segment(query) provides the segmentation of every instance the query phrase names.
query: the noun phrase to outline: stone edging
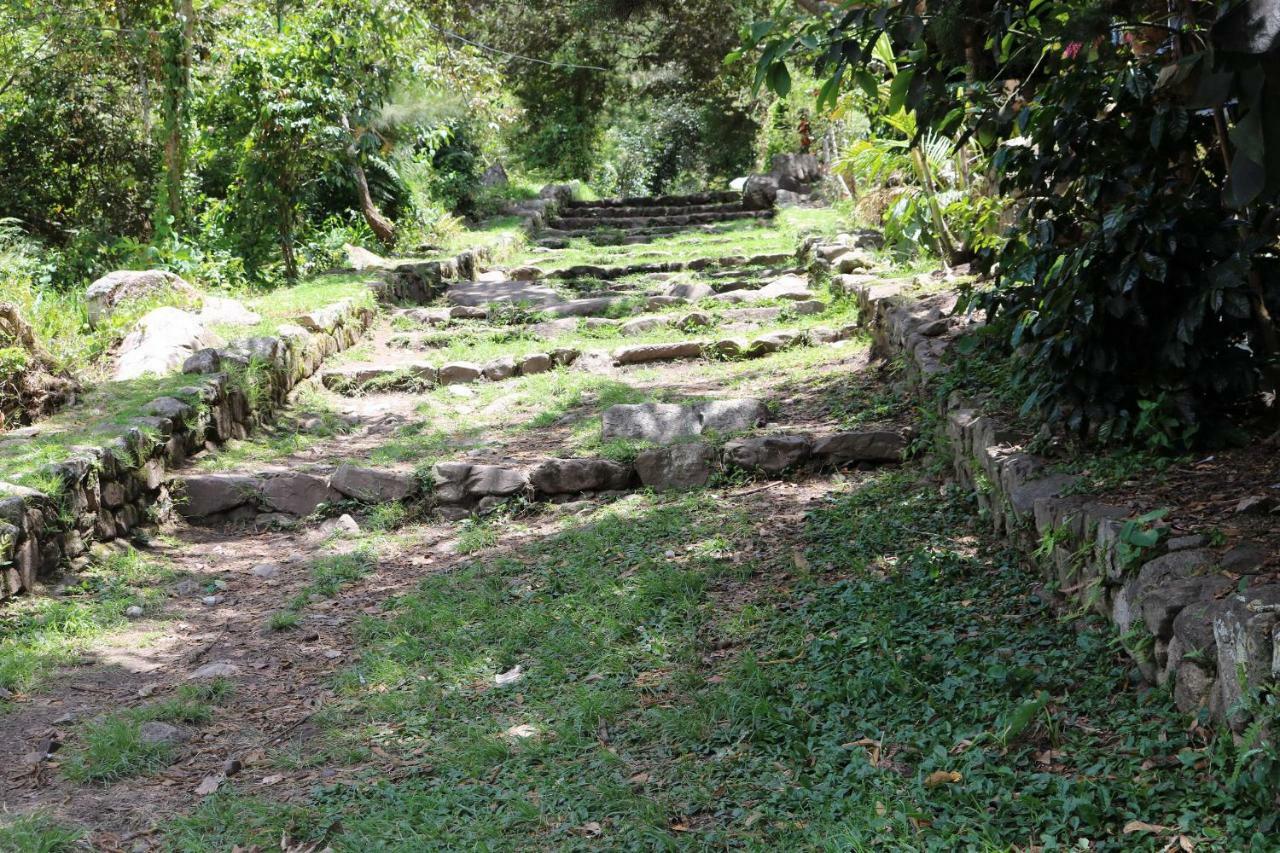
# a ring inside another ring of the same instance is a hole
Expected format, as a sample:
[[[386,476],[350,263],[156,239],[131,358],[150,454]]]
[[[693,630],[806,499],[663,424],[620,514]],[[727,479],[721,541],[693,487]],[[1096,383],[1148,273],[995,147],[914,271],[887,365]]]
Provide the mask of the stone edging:
[[[1251,721],[1243,702],[1256,688],[1273,683],[1280,668],[1280,583],[1254,583],[1237,593],[1239,581],[1257,573],[1268,557],[1261,548],[1247,543],[1213,549],[1204,536],[1183,536],[1143,549],[1130,542],[1130,535],[1146,525],[1126,510],[1078,493],[1076,476],[1054,472],[1049,462],[1023,450],[1029,437],[983,413],[979,402],[955,393],[941,403],[943,448],[959,485],[973,492],[999,534],[1037,564],[1073,605],[1090,609],[1111,621],[1145,680],[1161,685],[1171,682],[1178,709],[1190,713],[1207,711],[1209,718],[1239,732]],[[950,343],[980,320],[955,317],[956,294],[909,295],[909,285],[870,282],[851,287],[860,309],[860,321],[873,336],[875,355],[886,358],[903,356],[912,384],[922,389],[944,370],[943,356]],[[830,269],[834,264],[815,251],[814,263]]]
[[[260,474],[190,474],[175,478],[179,512],[189,518],[222,523],[247,522],[267,523],[310,515],[323,504],[348,499],[372,504],[415,499],[426,500],[444,516],[455,520],[490,511],[514,496],[560,503],[573,497],[619,493],[643,486],[660,491],[705,486],[718,468],[736,469],[755,475],[774,478],[803,469],[899,463],[908,449],[910,435],[886,430],[860,430],[818,436],[796,432],[777,432],[733,438],[719,448],[705,442],[679,443],[642,450],[631,464],[598,457],[556,458],[519,466],[450,461],[433,464],[429,475],[344,464],[331,471],[282,471]]]
[[[182,395],[200,401],[193,405],[173,397],[160,397],[145,406],[146,414],[121,429],[123,433],[98,446],[75,447],[70,457],[42,469],[60,484],[58,498],[21,486],[0,482],[0,601],[36,586],[62,566],[84,568],[90,544],[125,537],[146,521],[167,519],[173,507],[166,479],[168,469],[180,466],[193,452],[245,436],[283,403],[291,389],[318,370],[326,358],[355,344],[372,323],[374,311],[351,300],[341,300],[280,327],[276,336],[254,337],[196,353],[184,365],[184,373],[195,374]],[[471,276],[493,249],[482,247],[445,261],[399,265],[369,283],[379,303],[426,302],[438,295],[444,284],[461,276]],[[261,369],[251,398],[226,372],[252,364]]]

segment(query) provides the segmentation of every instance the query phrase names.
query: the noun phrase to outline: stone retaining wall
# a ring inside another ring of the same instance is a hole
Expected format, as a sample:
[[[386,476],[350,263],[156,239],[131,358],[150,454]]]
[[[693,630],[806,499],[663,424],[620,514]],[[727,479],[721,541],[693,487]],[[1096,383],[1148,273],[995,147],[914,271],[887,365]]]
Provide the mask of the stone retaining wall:
[[[1240,732],[1250,721],[1246,698],[1258,687],[1273,684],[1280,670],[1280,586],[1258,576],[1269,555],[1257,545],[1241,542],[1213,548],[1205,536],[1183,536],[1144,548],[1135,534],[1159,522],[1132,517],[1126,509],[1108,505],[1080,491],[1076,476],[1055,472],[1050,462],[1025,450],[1031,436],[984,413],[981,401],[957,393],[940,402],[942,452],[949,457],[956,482],[974,493],[997,533],[1024,552],[1075,607],[1090,609],[1112,621],[1143,679],[1161,685],[1172,682],[1175,701],[1182,712],[1201,713]],[[901,283],[863,283],[851,289],[860,306],[860,321],[873,336],[875,354],[885,358],[902,357],[913,385],[926,391],[945,368],[943,357],[950,344],[982,319],[955,317],[956,294],[937,291],[937,281],[923,281],[923,288]],[[830,268],[831,262],[815,251],[815,263]]]
[[[83,568],[91,544],[125,537],[145,522],[165,520],[174,505],[166,483],[168,470],[181,466],[189,455],[232,439],[243,439],[278,408],[297,384],[316,373],[327,357],[355,345],[373,321],[373,309],[344,299],[280,327],[275,336],[245,339],[222,348],[202,350],[188,359],[183,372],[192,375],[191,385],[182,389],[184,400],[162,396],[145,406],[147,414],[118,429],[100,445],[76,447],[68,458],[43,469],[60,484],[56,497],[13,484],[0,483],[0,600],[31,589],[62,567]],[[401,265],[369,283],[378,301],[385,303],[426,302],[435,298],[449,281],[474,275],[478,265],[502,245],[465,252],[448,261]],[[233,381],[232,376],[251,374],[252,383]]]

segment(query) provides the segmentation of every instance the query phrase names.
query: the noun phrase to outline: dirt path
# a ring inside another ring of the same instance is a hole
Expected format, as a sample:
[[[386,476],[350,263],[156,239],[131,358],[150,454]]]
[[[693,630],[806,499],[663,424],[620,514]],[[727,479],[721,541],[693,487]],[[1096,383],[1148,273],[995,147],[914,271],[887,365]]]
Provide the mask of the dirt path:
[[[222,785],[231,785],[285,801],[303,798],[312,785],[342,782],[375,771],[395,772],[400,763],[374,746],[349,764],[313,764],[309,745],[335,698],[335,685],[360,654],[358,628],[362,620],[377,620],[396,597],[467,558],[459,542],[469,526],[423,517],[382,536],[361,516],[359,532],[312,519],[290,531],[175,524],[156,531],[141,556],[164,563],[174,572],[162,606],[87,647],[74,666],[65,667],[0,718],[0,765],[6,769],[2,808],[18,812],[38,811],[89,831],[94,850],[145,850],[163,845],[157,831],[168,817],[189,812]],[[785,352],[749,363],[701,361],[615,369],[592,375],[569,372],[422,392],[343,396],[317,387],[271,431],[193,461],[195,469],[252,473],[329,468],[348,460],[408,470],[424,462],[413,441],[424,433],[440,436],[434,451],[473,461],[527,462],[580,451],[610,399],[687,401],[749,395],[769,401],[777,424],[791,430],[837,430],[872,386],[887,394],[885,382],[869,370],[865,343],[845,340],[818,353]],[[148,726],[164,720],[177,727],[169,761],[152,772],[73,782],[66,765],[87,748],[88,731],[123,714]],[[844,481],[810,475],[799,483],[728,483],[723,499],[767,520],[760,535],[779,541],[807,506]],[[581,500],[568,508],[544,507],[524,512],[485,543],[497,556],[563,529],[584,506]],[[410,360],[387,321],[353,359],[395,365]],[[199,689],[206,719],[192,721],[155,716],[166,701],[187,701]],[[722,593],[740,607],[751,591],[731,583]],[[887,412],[877,423],[902,428],[900,413]],[[280,445],[280,439],[315,433],[300,444]],[[587,507],[612,498],[588,496]]]

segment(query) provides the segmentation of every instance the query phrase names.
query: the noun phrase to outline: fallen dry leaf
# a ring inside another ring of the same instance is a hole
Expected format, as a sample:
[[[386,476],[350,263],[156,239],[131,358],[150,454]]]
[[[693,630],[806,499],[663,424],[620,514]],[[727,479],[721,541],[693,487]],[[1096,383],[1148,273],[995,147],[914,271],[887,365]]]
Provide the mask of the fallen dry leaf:
[[[205,796],[216,792],[226,777],[223,773],[208,775],[200,783],[195,792],[197,796]]]
[[[285,779],[284,775],[271,775],[261,779],[259,783],[261,785],[268,786],[277,784]]]
[[[1123,834],[1131,834],[1143,832],[1148,832],[1158,834],[1165,834],[1170,832],[1171,828],[1166,826],[1153,824],[1138,820],[1131,820],[1124,825],[1123,830]]]
[[[590,821],[579,827],[579,832],[583,835],[589,837],[597,837],[601,835],[603,831],[602,825],[598,822],[594,821]]]
[[[532,724],[519,724],[511,727],[504,732],[507,737],[518,738],[528,738],[537,735],[537,730]]]
[[[962,781],[962,776],[959,772],[953,771],[936,771],[928,775],[924,781],[925,786],[931,788],[947,784],[953,784]]]

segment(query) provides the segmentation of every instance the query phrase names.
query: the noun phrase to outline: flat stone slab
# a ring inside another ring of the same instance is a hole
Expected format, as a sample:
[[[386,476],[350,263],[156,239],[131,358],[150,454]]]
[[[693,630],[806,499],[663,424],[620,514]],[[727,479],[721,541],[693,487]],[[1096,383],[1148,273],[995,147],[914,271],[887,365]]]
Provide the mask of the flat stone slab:
[[[735,399],[686,405],[663,403],[625,404],[612,406],[603,415],[602,436],[605,440],[621,438],[668,444],[680,439],[699,436],[707,432],[726,434],[742,432],[764,424],[768,418],[767,406],[759,399]]]
[[[618,365],[627,365],[663,361],[694,359],[702,357],[704,343],[696,341],[687,341],[673,343],[640,345],[621,348],[613,352],[613,360]]]
[[[845,464],[853,462],[889,463],[902,461],[908,446],[906,438],[899,433],[890,431],[849,431],[822,437],[814,442],[812,450],[814,455],[824,457],[834,464]]]
[[[453,305],[472,307],[482,307],[489,304],[525,304],[539,308],[546,308],[564,303],[565,299],[553,288],[531,281],[508,281],[504,282],[465,282],[452,285],[446,290],[446,300]]]

